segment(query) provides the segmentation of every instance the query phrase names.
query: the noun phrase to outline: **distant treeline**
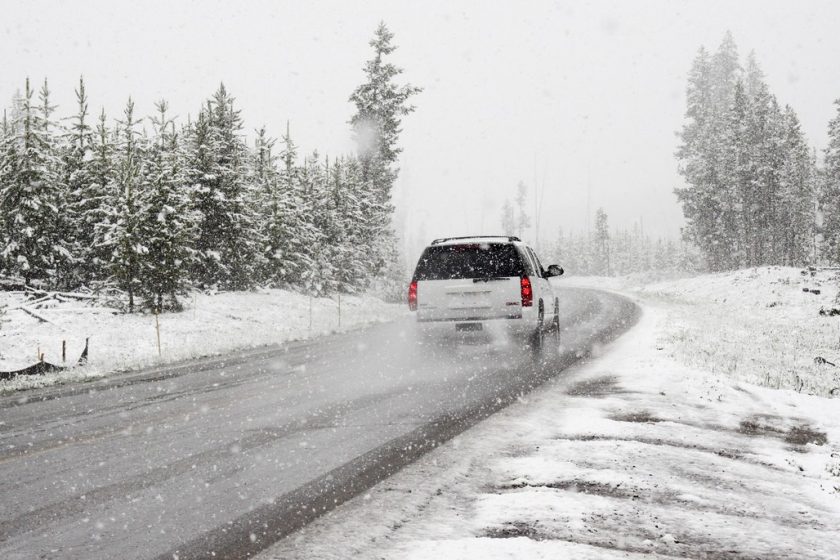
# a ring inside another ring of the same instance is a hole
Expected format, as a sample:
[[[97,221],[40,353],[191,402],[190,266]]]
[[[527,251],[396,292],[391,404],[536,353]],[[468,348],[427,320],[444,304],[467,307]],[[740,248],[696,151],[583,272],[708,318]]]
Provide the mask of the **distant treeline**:
[[[594,216],[594,231],[572,232],[560,229],[555,238],[546,243],[542,255],[550,264],[560,264],[569,274],[582,275],[614,276],[653,271],[680,273],[691,273],[703,270],[704,266],[702,257],[698,250],[691,242],[684,239],[658,238],[654,239],[644,233],[643,227],[636,223],[632,228],[611,231],[606,211],[599,207]],[[503,205],[501,216],[501,226],[503,234],[522,237],[531,225],[531,218],[526,211],[527,187],[523,182],[519,182],[513,204],[508,198]]]
[[[595,229],[588,233],[577,233],[560,231],[547,248],[545,258],[552,263],[559,263],[569,274],[582,275],[615,276],[654,271],[661,272],[688,273],[700,271],[703,265],[701,256],[692,244],[678,239],[650,238],[637,223],[632,229],[610,230],[607,213],[599,208],[595,215]]]
[[[315,153],[301,158],[287,129],[279,144],[260,128],[253,146],[247,146],[239,110],[223,84],[201,107],[195,118],[176,125],[164,100],[156,103],[156,115],[139,120],[130,98],[120,119],[110,123],[102,111],[92,123],[84,81],[79,82],[76,113],[67,121],[57,120],[46,80],[36,96],[27,78],[24,89],[3,114],[0,158],[0,274],[49,288],[115,286],[125,291],[129,307],[178,308],[177,296],[189,287],[230,290],[249,289],[259,285],[305,289],[318,294],[361,291],[387,276],[401,280],[391,223],[391,190],[397,175],[398,140],[401,117],[414,110],[406,101],[420,89],[393,83],[400,70],[383,59],[394,50],[393,36],[382,23],[371,42],[375,56],[364,65],[366,80],[350,97],[357,110],[351,122],[359,153],[330,159]]]
[[[789,106],[782,107],[769,89],[755,56],[751,53],[742,67],[732,35],[728,33],[714,55],[701,47],[692,65],[688,83],[686,121],[681,132],[682,142],[677,155],[686,185],[676,191],[687,219],[686,238],[697,245],[708,268],[713,271],[763,265],[797,265],[840,262],[840,115],[829,124],[830,142],[824,153],[824,168],[818,168],[817,153],[808,146],[795,111]]]

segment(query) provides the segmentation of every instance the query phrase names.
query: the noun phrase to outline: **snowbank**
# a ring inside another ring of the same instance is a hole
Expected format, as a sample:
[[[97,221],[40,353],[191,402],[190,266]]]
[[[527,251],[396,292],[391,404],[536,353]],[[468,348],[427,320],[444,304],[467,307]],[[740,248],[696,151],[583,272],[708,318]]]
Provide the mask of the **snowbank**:
[[[155,316],[150,314],[109,314],[94,308],[81,308],[78,302],[60,303],[38,312],[55,324],[43,323],[15,308],[24,301],[21,295],[0,291],[0,305],[8,303],[7,322],[0,326],[0,371],[15,370],[35,363],[40,351],[46,361],[61,365],[62,340],[67,341],[67,363],[73,363],[82,352],[87,337],[90,341],[88,366],[45,376],[20,377],[0,384],[0,392],[102,376],[112,371],[136,368],[313,336],[391,319],[406,311],[404,306],[385,303],[371,296],[341,296],[341,324],[339,328],[338,298],[313,298],[310,324],[310,297],[285,290],[261,290],[257,292],[231,292],[212,295],[197,293],[187,301],[185,311],[159,315],[161,352],[159,357]]]

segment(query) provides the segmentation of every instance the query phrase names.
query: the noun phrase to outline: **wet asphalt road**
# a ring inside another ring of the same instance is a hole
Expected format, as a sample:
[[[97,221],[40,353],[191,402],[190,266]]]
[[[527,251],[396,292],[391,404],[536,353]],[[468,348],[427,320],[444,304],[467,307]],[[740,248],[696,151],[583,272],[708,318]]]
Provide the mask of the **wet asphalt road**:
[[[639,309],[630,301],[615,295],[578,289],[562,289],[561,332],[539,358],[516,343],[417,344],[413,322],[408,319],[343,334],[110,377],[102,381],[30,391],[0,398],[0,558],[13,559],[247,558],[391,474],[586,356],[595,344],[609,342],[635,323]]]

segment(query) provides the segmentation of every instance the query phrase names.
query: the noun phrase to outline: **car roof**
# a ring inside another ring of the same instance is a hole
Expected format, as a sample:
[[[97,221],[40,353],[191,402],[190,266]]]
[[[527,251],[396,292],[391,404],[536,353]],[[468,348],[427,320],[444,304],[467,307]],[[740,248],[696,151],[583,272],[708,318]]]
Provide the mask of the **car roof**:
[[[442,238],[434,240],[430,245],[435,246],[446,246],[468,244],[485,244],[489,243],[506,244],[516,243],[521,244],[521,242],[519,238],[512,236],[469,236],[465,237]]]

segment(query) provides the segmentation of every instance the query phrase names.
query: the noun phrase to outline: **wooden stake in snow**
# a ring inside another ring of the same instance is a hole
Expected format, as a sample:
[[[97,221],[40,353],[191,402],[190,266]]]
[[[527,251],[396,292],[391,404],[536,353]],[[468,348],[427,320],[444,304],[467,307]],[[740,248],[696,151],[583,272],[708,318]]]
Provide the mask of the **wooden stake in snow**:
[[[66,340],[62,340],[62,363],[66,363]]]
[[[158,311],[156,308],[154,312],[156,328],[157,346],[159,357],[162,355],[161,349],[160,332],[160,328],[158,315]]]

